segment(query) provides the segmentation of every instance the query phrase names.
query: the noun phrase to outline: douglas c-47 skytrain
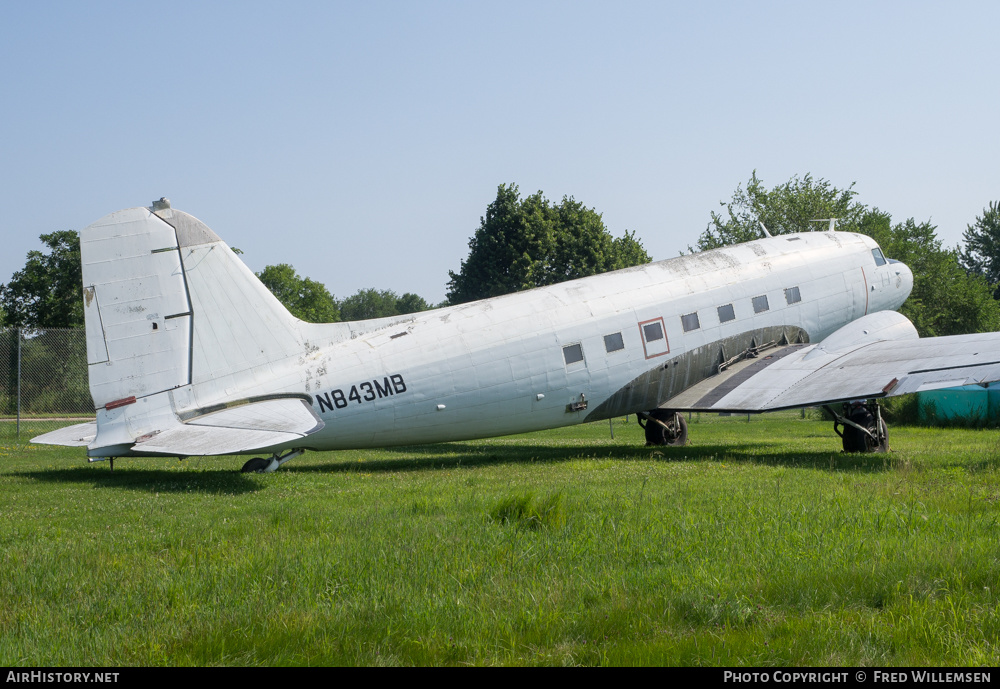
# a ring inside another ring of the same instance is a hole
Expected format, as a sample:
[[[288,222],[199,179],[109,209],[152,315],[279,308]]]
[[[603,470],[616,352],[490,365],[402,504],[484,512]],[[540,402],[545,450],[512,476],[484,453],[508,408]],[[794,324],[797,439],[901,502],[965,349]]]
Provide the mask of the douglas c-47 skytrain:
[[[433,443],[525,432],[632,414],[642,419],[649,444],[683,444],[688,436],[683,411],[751,413],[823,404],[835,414],[834,428],[848,451],[886,450],[888,434],[876,401],[882,397],[1000,379],[1000,333],[920,338],[907,318],[896,312],[911,292],[913,276],[908,266],[885,258],[876,243],[866,236],[831,230],[778,236],[467,304],[397,317],[314,325],[295,319],[210,228],[162,199],[151,206],[113,212],[81,231],[89,383],[98,418],[34,438],[37,443],[84,446],[91,460],[129,456],[261,455],[245,463],[244,471],[269,471],[304,451]]]

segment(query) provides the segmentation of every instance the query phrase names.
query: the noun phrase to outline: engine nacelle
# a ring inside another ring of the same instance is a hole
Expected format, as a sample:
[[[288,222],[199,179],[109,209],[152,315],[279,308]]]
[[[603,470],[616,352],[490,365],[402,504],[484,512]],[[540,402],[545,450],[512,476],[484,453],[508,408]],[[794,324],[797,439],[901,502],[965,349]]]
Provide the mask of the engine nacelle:
[[[838,329],[817,345],[815,349],[803,358],[807,360],[821,356],[843,353],[879,341],[919,339],[919,335],[911,322],[903,315],[894,311],[880,311],[860,318]]]

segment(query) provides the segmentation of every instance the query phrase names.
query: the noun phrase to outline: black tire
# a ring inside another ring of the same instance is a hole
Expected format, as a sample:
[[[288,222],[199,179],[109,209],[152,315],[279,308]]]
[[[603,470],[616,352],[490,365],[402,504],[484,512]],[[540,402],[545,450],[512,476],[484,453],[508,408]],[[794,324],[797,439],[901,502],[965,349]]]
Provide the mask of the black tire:
[[[687,422],[683,414],[663,409],[656,409],[648,413],[651,418],[645,421],[645,435],[647,445],[683,446],[687,444],[688,436]],[[657,419],[665,424],[670,428],[665,428],[651,419]]]
[[[242,473],[264,473],[267,467],[270,463],[270,458],[256,457],[247,461],[243,466],[241,470]]]
[[[853,426],[845,425],[843,435],[843,452],[855,453],[888,452],[888,430],[884,419],[878,418],[879,429],[876,433],[876,417],[866,408],[860,408],[847,418],[853,422],[867,429],[878,437],[879,441],[877,442]]]

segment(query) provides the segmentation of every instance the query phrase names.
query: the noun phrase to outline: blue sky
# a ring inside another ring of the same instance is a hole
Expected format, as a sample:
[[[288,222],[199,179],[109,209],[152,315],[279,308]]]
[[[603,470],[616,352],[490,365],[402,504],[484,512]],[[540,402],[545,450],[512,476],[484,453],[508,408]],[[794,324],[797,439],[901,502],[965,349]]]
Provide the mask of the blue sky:
[[[655,259],[673,257],[697,239],[713,211],[756,171],[769,187],[808,172],[843,188],[855,182],[859,200],[902,219],[933,220],[946,244],[953,246],[990,201],[1000,200],[1000,43],[995,39],[1000,3],[803,2],[272,2],[0,2],[0,232],[0,283],[21,267],[42,233],[83,227],[107,213],[168,196],[176,207],[197,216],[235,247],[253,270],[285,262],[343,297],[367,287],[415,293],[439,302],[498,184],[514,182],[524,194],[540,190],[556,202],[567,194],[600,212],[613,235],[633,229]]]

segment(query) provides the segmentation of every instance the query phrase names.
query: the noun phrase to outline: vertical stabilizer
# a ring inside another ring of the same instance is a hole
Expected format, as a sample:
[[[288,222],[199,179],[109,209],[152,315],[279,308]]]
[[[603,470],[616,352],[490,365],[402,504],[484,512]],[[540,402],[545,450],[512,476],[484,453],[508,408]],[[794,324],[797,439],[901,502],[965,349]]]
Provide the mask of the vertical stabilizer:
[[[197,219],[161,203],[151,208],[126,209],[106,216],[81,231],[87,346],[91,392],[97,409],[110,409],[157,393],[201,384],[206,398],[254,384],[256,376],[268,373],[278,362],[303,350],[298,322],[215,233]]]

